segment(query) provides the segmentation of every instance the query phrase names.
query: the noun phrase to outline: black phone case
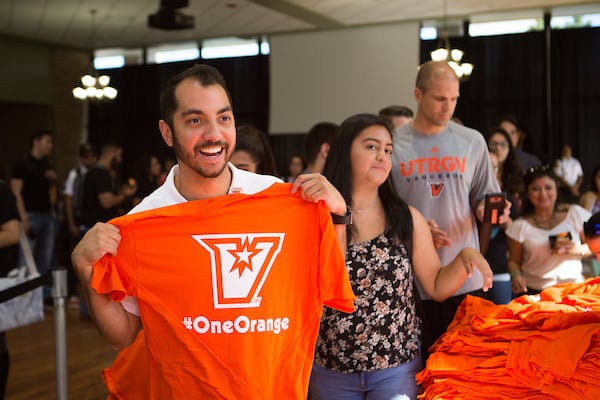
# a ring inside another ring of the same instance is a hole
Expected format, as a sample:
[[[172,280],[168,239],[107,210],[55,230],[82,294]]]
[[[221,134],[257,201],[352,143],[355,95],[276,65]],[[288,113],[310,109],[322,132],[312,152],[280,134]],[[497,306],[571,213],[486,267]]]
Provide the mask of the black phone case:
[[[506,194],[502,193],[492,193],[486,195],[485,201],[484,218],[484,223],[499,224],[499,217],[502,215],[506,200]]]

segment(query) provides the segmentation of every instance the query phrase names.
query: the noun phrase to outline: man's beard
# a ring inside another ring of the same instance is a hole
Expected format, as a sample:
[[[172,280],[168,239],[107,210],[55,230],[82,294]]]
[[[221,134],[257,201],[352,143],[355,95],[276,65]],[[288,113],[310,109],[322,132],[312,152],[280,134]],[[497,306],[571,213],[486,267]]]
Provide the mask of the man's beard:
[[[177,136],[174,130],[172,128],[173,147],[173,151],[176,157],[179,164],[183,164],[192,169],[199,175],[205,178],[214,178],[219,176],[227,166],[227,162],[223,164],[222,168],[215,170],[208,171],[201,167],[195,166],[192,161],[193,161],[193,155],[200,149],[197,149],[203,145],[196,145],[193,150],[194,152],[191,157],[191,160],[185,153],[182,147],[178,141]],[[228,144],[219,142],[214,144],[222,145],[224,151],[228,150]]]
[[[119,168],[121,164],[121,161],[118,160],[117,157],[113,157],[111,160],[110,165],[110,169],[114,171],[117,171]]]

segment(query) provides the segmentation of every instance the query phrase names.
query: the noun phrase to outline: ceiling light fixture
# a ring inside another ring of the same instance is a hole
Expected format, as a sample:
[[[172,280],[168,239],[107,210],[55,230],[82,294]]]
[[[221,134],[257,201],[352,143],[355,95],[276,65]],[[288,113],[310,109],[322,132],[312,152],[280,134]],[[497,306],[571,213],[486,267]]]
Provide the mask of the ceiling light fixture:
[[[464,52],[458,49],[453,49],[450,45],[449,34],[447,24],[447,15],[446,0],[443,1],[444,8],[444,22],[440,37],[438,42],[439,48],[430,53],[432,61],[447,61],[449,65],[453,68],[459,79],[463,81],[469,78],[474,68],[473,64],[469,63],[461,63]]]
[[[89,72],[81,77],[81,86],[74,88],[72,92],[74,97],[81,100],[87,100],[87,99],[95,101],[106,100],[112,100],[117,97],[118,91],[113,87],[109,86],[110,82],[110,77],[107,75],[98,75],[93,62],[93,51],[89,65]],[[92,17],[92,30],[91,39],[92,45],[95,45],[95,18],[96,10],[91,8],[90,13]]]

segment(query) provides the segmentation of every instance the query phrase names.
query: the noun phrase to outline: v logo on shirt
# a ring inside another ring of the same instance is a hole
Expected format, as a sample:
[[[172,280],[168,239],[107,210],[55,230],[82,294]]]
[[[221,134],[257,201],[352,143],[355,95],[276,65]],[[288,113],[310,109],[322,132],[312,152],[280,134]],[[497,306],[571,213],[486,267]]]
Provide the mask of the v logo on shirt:
[[[229,308],[251,308],[260,306],[261,300],[260,292],[281,249],[285,237],[285,233],[262,233],[258,234],[227,234],[193,235],[191,236],[210,253],[213,296],[213,304],[216,309]]]
[[[432,197],[439,197],[445,185],[443,184],[445,183],[431,183],[429,184],[430,188],[430,193]]]

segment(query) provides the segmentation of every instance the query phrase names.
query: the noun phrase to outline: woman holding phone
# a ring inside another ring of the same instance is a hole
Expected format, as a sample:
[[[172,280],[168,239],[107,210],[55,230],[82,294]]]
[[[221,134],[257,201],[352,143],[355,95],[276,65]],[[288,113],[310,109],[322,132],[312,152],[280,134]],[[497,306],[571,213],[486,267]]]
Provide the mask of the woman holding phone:
[[[526,190],[520,217],[507,229],[509,257],[508,270],[511,276],[513,294],[536,294],[548,287],[565,282],[580,282],[584,280],[581,261],[584,241],[583,226],[592,214],[580,206],[558,203],[558,179],[549,165],[531,168],[525,175],[524,180]]]

